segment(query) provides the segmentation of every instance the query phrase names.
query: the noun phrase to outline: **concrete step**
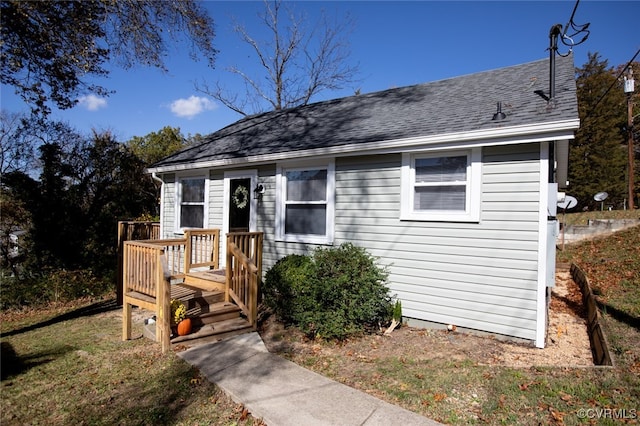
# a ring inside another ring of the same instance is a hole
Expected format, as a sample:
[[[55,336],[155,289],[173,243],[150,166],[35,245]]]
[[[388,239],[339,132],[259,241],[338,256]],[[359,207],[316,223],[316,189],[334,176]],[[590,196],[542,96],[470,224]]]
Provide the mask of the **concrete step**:
[[[201,327],[190,334],[185,336],[176,336],[171,339],[172,345],[179,344],[187,346],[193,346],[201,344],[213,342],[229,337],[254,331],[253,327],[251,326],[246,318],[237,317],[239,318],[229,319],[211,324],[207,324]]]

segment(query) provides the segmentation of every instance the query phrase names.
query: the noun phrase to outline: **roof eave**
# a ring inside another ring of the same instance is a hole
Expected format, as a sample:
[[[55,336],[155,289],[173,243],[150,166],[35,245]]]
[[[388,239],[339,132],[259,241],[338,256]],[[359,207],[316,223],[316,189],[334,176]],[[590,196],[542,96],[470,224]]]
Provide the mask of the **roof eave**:
[[[506,127],[458,132],[428,136],[379,141],[366,143],[350,144],[295,151],[295,159],[308,157],[333,156],[345,156],[391,152],[401,152],[409,150],[424,149],[466,148],[476,146],[491,146],[573,139],[573,132],[579,128],[579,118],[574,119]],[[146,169],[148,173],[167,173],[206,168],[225,168],[260,163],[269,163],[291,159],[291,151],[269,154],[261,154],[247,157],[187,162],[150,168]]]

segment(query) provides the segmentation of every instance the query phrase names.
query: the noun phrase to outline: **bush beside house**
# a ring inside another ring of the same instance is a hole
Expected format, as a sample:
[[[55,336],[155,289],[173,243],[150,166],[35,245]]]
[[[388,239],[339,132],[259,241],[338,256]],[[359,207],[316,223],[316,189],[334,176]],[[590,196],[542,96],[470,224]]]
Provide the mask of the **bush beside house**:
[[[265,305],[272,309],[278,318],[288,324],[296,325],[310,337],[342,340],[350,336],[376,330],[391,320],[394,305],[387,286],[388,271],[377,264],[377,260],[364,249],[350,243],[346,243],[334,248],[318,248],[309,256],[293,254],[282,258],[267,271],[263,289]]]

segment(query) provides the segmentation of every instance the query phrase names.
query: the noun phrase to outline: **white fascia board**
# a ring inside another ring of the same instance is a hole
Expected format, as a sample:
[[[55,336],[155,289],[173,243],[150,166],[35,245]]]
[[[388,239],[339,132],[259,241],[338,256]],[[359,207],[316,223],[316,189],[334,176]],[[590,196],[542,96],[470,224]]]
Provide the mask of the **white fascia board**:
[[[310,157],[317,158],[325,156],[346,156],[411,151],[418,149],[436,149],[469,148],[481,146],[490,146],[552,141],[562,139],[573,139],[575,130],[579,128],[579,119],[535,124],[460,132],[420,137],[379,141],[367,143],[351,144],[304,150],[295,150],[295,159]],[[291,159],[291,152],[281,152],[277,153],[257,155],[240,158],[213,160],[158,167],[146,169],[148,173],[162,173],[207,168],[235,167],[250,164],[271,163]]]

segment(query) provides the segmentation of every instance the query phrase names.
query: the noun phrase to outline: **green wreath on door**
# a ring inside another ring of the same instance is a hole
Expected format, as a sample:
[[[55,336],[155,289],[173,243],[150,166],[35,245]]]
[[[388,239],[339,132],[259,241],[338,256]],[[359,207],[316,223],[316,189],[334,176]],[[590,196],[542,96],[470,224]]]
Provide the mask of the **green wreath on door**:
[[[244,186],[241,185],[237,187],[232,196],[232,199],[235,205],[239,209],[244,209],[249,201],[249,194],[248,189]]]

